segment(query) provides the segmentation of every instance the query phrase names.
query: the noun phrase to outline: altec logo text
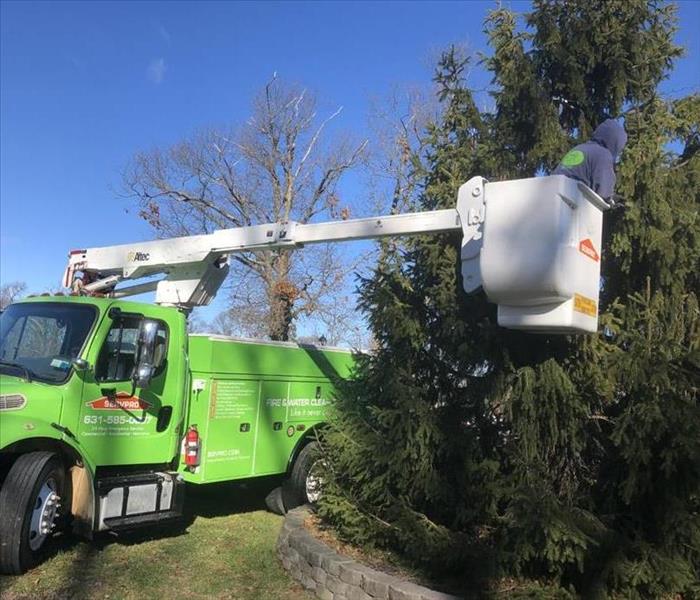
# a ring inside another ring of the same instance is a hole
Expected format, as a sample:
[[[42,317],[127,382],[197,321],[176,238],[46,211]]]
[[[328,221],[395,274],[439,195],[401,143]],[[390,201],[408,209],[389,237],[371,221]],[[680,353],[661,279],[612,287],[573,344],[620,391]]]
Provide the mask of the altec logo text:
[[[127,260],[130,262],[140,262],[147,261],[151,258],[149,253],[132,251],[127,254]]]
[[[100,397],[85,404],[96,410],[126,410],[130,411],[139,410],[145,410],[151,406],[150,403],[146,402],[140,398],[133,396],[127,392],[119,392],[115,395],[110,397],[106,396]]]

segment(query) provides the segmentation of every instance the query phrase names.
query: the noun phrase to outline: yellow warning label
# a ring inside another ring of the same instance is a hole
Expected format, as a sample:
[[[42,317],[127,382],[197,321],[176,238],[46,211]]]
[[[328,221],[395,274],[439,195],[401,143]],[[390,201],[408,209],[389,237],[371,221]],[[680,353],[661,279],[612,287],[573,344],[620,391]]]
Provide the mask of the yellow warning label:
[[[587,297],[583,296],[579,294],[574,294],[574,310],[581,313],[592,317],[596,317],[597,313],[597,303],[593,300]]]

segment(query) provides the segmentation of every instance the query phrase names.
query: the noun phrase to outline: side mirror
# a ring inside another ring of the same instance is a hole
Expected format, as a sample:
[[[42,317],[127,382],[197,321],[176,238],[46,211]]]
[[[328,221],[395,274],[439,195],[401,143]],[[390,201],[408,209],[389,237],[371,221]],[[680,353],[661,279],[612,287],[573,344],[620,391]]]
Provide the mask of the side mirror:
[[[70,361],[73,367],[77,372],[84,372],[90,369],[90,365],[87,360],[80,358],[74,358]]]
[[[156,358],[156,346],[159,323],[153,320],[145,319],[141,321],[138,333],[136,348],[136,356],[135,367],[132,376],[133,386],[143,389],[148,387],[155,372],[158,365],[155,364]]]

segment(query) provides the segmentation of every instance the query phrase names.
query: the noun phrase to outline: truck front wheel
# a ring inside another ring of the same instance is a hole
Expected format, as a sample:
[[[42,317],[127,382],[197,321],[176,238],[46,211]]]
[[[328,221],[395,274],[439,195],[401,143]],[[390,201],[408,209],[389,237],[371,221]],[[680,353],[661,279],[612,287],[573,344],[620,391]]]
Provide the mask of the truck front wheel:
[[[282,497],[285,509],[288,510],[307,503],[313,504],[317,502],[321,495],[323,482],[321,475],[323,465],[322,461],[320,444],[314,441],[309,443],[301,450],[294,463],[290,476],[282,487]]]
[[[61,461],[55,453],[40,451],[23,454],[15,461],[8,474],[0,491],[0,574],[19,574],[23,573],[38,563],[41,551],[52,534],[60,509],[60,504],[65,488],[65,471]]]

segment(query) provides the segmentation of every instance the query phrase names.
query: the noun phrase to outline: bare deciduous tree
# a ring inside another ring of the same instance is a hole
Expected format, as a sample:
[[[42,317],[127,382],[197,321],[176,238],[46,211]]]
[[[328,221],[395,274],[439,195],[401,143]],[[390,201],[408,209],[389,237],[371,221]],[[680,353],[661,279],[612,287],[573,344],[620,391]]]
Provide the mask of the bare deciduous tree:
[[[289,220],[307,223],[318,217],[346,218],[359,207],[342,206],[338,191],[339,180],[361,159],[367,142],[355,143],[345,138],[328,139],[328,126],[341,112],[341,107],[322,119],[318,116],[316,99],[304,89],[283,84],[275,76],[254,100],[251,118],[241,126],[204,131],[165,150],[158,149],[136,155],[124,174],[123,181],[128,194],[138,200],[141,216],[162,236],[191,235],[226,228]],[[322,319],[324,311],[338,304],[332,301],[351,267],[333,247],[325,245],[307,249],[281,252],[272,251],[232,255],[231,306],[226,317],[237,331],[246,334],[265,334],[274,340],[288,340],[293,334],[295,321],[301,316],[315,315]],[[347,302],[341,309],[348,311]]]
[[[26,290],[26,283],[22,282],[12,282],[5,284],[0,285],[0,310],[4,310],[7,306],[23,295]]]
[[[434,93],[430,89],[402,87],[397,86],[386,97],[373,101],[370,118],[370,126],[373,137],[373,150],[368,155],[367,165],[377,209],[381,212],[389,211],[393,213],[414,210],[418,195],[422,190],[421,183],[425,173],[425,155],[428,145],[428,132],[431,124],[438,122],[440,106]]]

